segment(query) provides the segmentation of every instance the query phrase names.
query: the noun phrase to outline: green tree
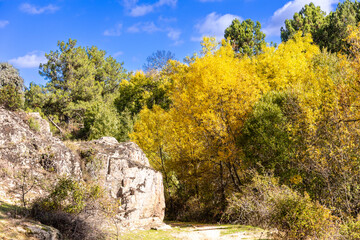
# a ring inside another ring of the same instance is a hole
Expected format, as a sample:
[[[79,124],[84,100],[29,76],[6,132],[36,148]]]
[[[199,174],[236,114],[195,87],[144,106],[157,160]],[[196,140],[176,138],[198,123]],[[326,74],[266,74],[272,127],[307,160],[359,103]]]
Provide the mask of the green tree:
[[[115,108],[113,97],[104,101],[97,101],[91,102],[85,113],[84,118],[84,127],[82,131],[85,138],[90,140],[99,138],[105,136],[110,136],[115,137],[119,141],[128,141],[128,135],[132,130],[133,122],[128,111],[124,111],[118,114],[116,107]]]
[[[294,135],[288,130],[303,117],[301,111],[297,98],[293,93],[279,92],[270,92],[262,97],[259,102],[255,104],[254,108],[244,125],[244,128],[238,142],[239,146],[243,149],[245,157],[244,162],[247,163],[247,167],[256,169],[261,173],[272,171],[283,180],[288,180],[291,174],[296,174],[294,167],[291,161],[296,147],[298,148],[302,145],[300,144],[301,135]]]
[[[113,95],[117,93],[121,81],[128,78],[128,74],[123,67],[123,63],[118,63],[112,56],[106,57],[106,52],[94,46],[90,47],[86,47],[76,46],[77,41],[71,39],[67,42],[58,42],[59,49],[50,53],[45,55],[48,61],[40,66],[39,74],[49,80],[45,87],[32,84],[26,94],[27,107],[32,108],[39,108],[45,115],[50,116],[54,121],[68,129],[71,132],[77,132],[82,134],[79,137],[99,136],[110,131],[96,131],[88,124],[100,122],[91,120],[93,115],[100,116],[100,112],[105,110],[98,106],[112,106],[107,103],[107,99],[114,99]],[[109,123],[109,119],[102,120],[101,129],[113,130],[113,123]],[[84,131],[92,129],[92,133]],[[104,127],[102,124],[111,124]],[[112,114],[111,120],[115,119]],[[111,114],[113,110],[108,109]],[[98,109],[97,113],[93,112]],[[116,132],[111,132],[116,135]]]
[[[348,29],[347,31],[348,26],[355,26],[360,20],[360,4],[357,0],[353,1],[349,0],[345,0],[344,2],[339,3],[336,10],[325,16],[325,13],[318,7],[317,7],[312,3],[303,7],[300,12],[294,14],[293,19],[287,19],[285,22],[285,28],[281,28],[281,38],[283,42],[287,41],[294,36],[296,31],[302,31],[303,35],[307,33],[311,33],[315,43],[322,49],[326,49],[332,52],[338,52],[342,51],[348,54],[350,45],[345,41],[349,34]]]
[[[319,40],[319,32],[323,25],[325,20],[325,12],[321,10],[320,6],[315,6],[313,2],[305,5],[299,12],[294,14],[293,19],[289,19],[285,20],[285,28],[281,27],[281,38],[284,43],[290,38],[298,31],[302,31],[304,36],[307,33],[311,33],[315,42]]]
[[[12,85],[5,85],[4,87],[0,88],[0,107],[1,105],[3,106],[7,109],[12,110],[16,110],[22,107],[23,105],[23,97],[21,93]]]
[[[146,75],[141,72],[136,72],[129,81],[125,81],[120,84],[118,97],[115,100],[115,104],[117,108],[119,113],[121,113],[125,111],[129,111],[134,118],[141,110],[145,106],[151,110],[154,104],[156,104],[167,110],[171,102],[169,98],[169,93],[170,83],[166,76],[152,75]]]
[[[23,94],[24,86],[23,79],[19,75],[18,70],[14,68],[11,64],[5,63],[0,63],[0,105],[2,105],[6,108],[10,110],[15,110],[23,106]]]
[[[324,25],[321,41],[316,42],[320,47],[325,48],[332,52],[336,52],[343,51],[349,54],[349,49],[350,45],[345,41],[349,34],[347,30],[347,26],[356,26],[360,19],[360,3],[357,1],[353,1],[347,0],[338,4],[336,11],[330,13],[327,17],[325,27]]]
[[[224,37],[227,39],[229,38],[235,52],[242,54],[247,54],[248,56],[252,56],[257,54],[261,52],[261,48],[265,45],[265,34],[261,30],[261,25],[258,21],[255,23],[250,19],[240,22],[239,19],[234,19],[229,27],[225,31]]]
[[[22,78],[20,76],[18,70],[14,68],[11,64],[7,63],[0,63],[0,88],[6,85],[11,85],[15,87],[18,90],[22,92],[24,88],[24,82]]]

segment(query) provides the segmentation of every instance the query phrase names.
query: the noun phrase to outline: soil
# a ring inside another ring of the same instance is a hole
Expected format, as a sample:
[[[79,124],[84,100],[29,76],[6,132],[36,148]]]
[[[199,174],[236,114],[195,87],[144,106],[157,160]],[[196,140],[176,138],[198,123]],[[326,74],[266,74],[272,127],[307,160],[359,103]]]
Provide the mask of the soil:
[[[262,239],[269,239],[266,232],[262,230],[258,229],[253,229],[232,233],[226,231],[229,231],[226,226],[218,225],[220,226],[209,225],[205,226],[198,226],[186,227],[186,231],[182,231],[177,233],[172,234],[176,239],[187,240],[226,240],[245,239],[249,240]]]

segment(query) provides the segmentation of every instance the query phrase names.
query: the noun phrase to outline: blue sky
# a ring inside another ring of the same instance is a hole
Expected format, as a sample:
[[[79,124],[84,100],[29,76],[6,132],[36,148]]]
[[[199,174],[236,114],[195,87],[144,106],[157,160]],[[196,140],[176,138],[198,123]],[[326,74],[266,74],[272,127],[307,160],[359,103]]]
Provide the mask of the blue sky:
[[[177,59],[181,60],[199,50],[202,36],[216,36],[219,40],[223,35],[224,29],[231,24],[232,19],[237,18],[244,20],[248,18],[261,23],[264,31],[267,35],[266,41],[280,42],[280,29],[285,19],[290,18],[311,0],[280,0],[276,1],[262,0],[85,0],[56,0],[52,1],[38,0],[0,0],[0,62],[9,62],[17,68],[24,79],[26,85],[33,81],[39,84],[47,83],[38,73],[38,67],[40,63],[45,61],[44,53],[57,50],[57,40],[66,41],[70,38],[78,40],[78,46],[90,46],[94,45],[104,50],[119,61],[124,62],[124,66],[128,71],[141,69],[147,57],[157,50],[168,50],[175,53]],[[339,0],[313,0],[315,4],[320,6],[327,13],[335,8]]]

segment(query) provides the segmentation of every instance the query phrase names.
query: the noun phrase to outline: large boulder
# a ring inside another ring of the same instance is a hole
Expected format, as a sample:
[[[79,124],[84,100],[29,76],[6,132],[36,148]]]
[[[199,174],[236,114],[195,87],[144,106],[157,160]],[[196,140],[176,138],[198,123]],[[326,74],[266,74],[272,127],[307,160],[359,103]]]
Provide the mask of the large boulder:
[[[123,227],[130,228],[137,228],[142,227],[144,228],[157,227],[161,225],[164,217],[165,205],[163,183],[161,173],[151,168],[148,160],[142,150],[133,142],[118,143],[117,139],[110,137],[104,137],[100,139],[81,144],[81,155],[93,159],[87,162],[84,172],[87,172],[91,178],[94,178],[109,191],[110,196],[114,199],[120,200],[121,204],[117,217]]]

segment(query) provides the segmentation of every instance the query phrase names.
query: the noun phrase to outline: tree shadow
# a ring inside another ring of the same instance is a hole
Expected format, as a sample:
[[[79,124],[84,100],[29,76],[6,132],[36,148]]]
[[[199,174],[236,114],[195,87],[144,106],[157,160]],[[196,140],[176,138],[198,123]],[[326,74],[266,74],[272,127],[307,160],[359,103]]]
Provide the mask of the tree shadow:
[[[16,205],[10,204],[0,200],[0,219],[16,218],[28,216],[28,212],[27,209],[24,208]]]

